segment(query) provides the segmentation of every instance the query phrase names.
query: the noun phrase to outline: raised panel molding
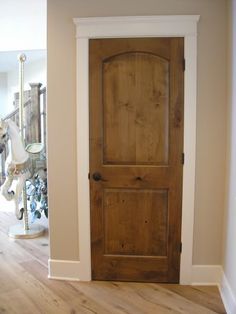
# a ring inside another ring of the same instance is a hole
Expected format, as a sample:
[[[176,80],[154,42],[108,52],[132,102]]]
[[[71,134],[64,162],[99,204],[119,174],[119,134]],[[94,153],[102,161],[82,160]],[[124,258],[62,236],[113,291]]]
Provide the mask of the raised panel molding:
[[[184,129],[185,165],[184,163],[183,180],[182,221],[182,241],[183,245],[182,249],[180,273],[180,284],[190,284],[192,280],[193,233],[194,211],[195,169],[196,133],[196,95],[197,73],[197,23],[199,19],[199,15],[179,16],[150,16],[128,17],[110,17],[88,18],[77,18],[73,20],[76,25],[77,51],[77,143],[78,209],[79,233],[80,267],[78,269],[79,273],[77,279],[83,276],[83,280],[91,280],[90,234],[90,203],[88,173],[89,171],[89,123],[88,94],[89,86],[88,55],[89,51],[88,46],[90,38],[118,38],[141,37],[184,37],[184,51],[186,63],[184,100],[185,104]]]
[[[104,152],[103,157],[104,159],[103,164],[155,165],[164,165],[168,164],[169,142],[168,144],[169,134],[164,130],[168,130],[170,98],[169,95],[169,80],[170,74],[169,65],[169,61],[153,53],[133,52],[129,52],[110,57],[103,62],[102,78],[103,84],[104,128]],[[136,137],[130,140],[135,132]],[[134,99],[129,95],[136,95]],[[146,112],[143,107],[148,108]],[[115,149],[119,146],[119,150]],[[119,120],[123,122],[118,123]],[[127,139],[125,142],[123,138]]]
[[[123,254],[141,256],[158,256],[167,257],[168,241],[168,190],[158,190],[114,189],[110,188],[108,189],[104,189],[104,197],[103,214],[104,218],[105,240],[104,250],[105,254],[109,254],[118,255]],[[148,203],[151,204],[151,208],[144,205]],[[132,234],[128,230],[136,230]]]

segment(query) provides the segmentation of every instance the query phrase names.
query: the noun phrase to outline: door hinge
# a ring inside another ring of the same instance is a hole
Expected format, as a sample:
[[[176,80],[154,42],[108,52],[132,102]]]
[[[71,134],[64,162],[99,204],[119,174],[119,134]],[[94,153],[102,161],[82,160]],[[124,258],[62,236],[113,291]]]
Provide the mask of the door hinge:
[[[90,181],[90,173],[88,173],[88,178]]]
[[[181,241],[179,249],[181,254],[182,252],[182,243]]]
[[[183,71],[185,71],[186,63],[184,58],[183,61]]]
[[[182,155],[181,159],[182,165],[184,165],[185,159],[185,154],[183,152]]]

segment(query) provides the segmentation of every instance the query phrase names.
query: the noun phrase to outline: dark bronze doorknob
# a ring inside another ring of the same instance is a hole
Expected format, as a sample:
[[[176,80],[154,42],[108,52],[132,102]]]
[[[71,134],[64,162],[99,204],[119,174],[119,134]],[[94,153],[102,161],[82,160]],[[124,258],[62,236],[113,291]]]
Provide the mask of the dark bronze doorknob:
[[[94,181],[98,181],[102,180],[102,177],[100,173],[96,172],[95,173],[94,172],[92,176]]]

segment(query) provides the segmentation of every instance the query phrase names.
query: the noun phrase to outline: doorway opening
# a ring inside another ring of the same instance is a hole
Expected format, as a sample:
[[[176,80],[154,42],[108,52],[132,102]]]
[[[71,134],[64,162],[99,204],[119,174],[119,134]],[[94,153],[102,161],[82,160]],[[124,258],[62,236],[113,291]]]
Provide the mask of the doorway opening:
[[[91,219],[91,243],[92,279],[106,280],[179,283],[181,236],[182,196],[182,182],[183,166],[182,159],[183,147],[184,87],[184,38],[167,37],[159,38],[93,39],[89,41],[90,94],[90,197]]]
[[[47,184],[47,171],[44,165],[44,179],[31,169],[38,169],[36,165],[39,154],[35,157],[33,162],[27,147],[39,142],[41,149],[40,154],[44,155],[42,164],[46,165],[46,132],[46,115],[47,111],[46,104],[46,94],[47,90],[46,75],[47,71],[46,58],[47,51],[46,46],[46,1],[42,0],[33,5],[31,0],[24,0],[20,2],[16,1],[1,3],[1,9],[5,16],[0,22],[0,37],[2,38],[0,46],[0,103],[1,133],[7,127],[7,134],[5,134],[4,149],[0,156],[0,183],[1,187],[0,202],[1,231],[0,240],[4,239],[1,251],[7,251],[8,245],[14,246],[9,257],[16,260],[21,260],[30,256],[40,262],[46,267],[49,256],[48,231]],[[23,137],[21,144],[27,156],[29,156],[29,161],[22,163],[16,158],[15,143],[15,138],[10,132],[10,125],[16,127],[16,134]],[[25,187],[25,199],[22,195],[14,202],[15,197],[20,189],[18,177],[28,171],[33,175],[27,179]],[[20,209],[24,207],[26,201],[28,213],[24,215],[23,219],[19,221],[16,212],[16,202]],[[39,238],[31,239],[38,234],[30,231],[35,230],[35,224],[39,224],[43,234]],[[24,69],[20,73],[20,55],[25,56]],[[20,104],[22,104],[23,112],[22,126],[20,128]],[[11,176],[10,167],[13,163],[16,167]],[[9,187],[5,185],[7,193],[4,193],[3,185],[9,181]],[[20,240],[12,243],[10,237]],[[16,231],[14,226],[21,226]],[[11,178],[14,179],[10,185]],[[23,237],[21,232],[25,233]]]
[[[89,88],[88,84],[89,70],[89,40],[96,38],[165,37],[184,37],[184,54],[186,66],[184,77],[185,88],[184,93],[185,112],[184,121],[184,144],[185,162],[183,171],[182,222],[181,234],[182,240],[182,251],[180,265],[180,284],[191,284],[192,264],[193,239],[194,199],[195,174],[196,124],[196,100],[197,64],[197,23],[200,16],[151,16],[149,17],[119,17],[97,18],[79,18],[74,20],[77,27],[77,115],[78,185],[79,238],[80,260],[76,267],[74,277],[83,280],[91,280],[90,209],[90,202],[88,176],[89,170],[89,127],[88,123],[89,111]]]

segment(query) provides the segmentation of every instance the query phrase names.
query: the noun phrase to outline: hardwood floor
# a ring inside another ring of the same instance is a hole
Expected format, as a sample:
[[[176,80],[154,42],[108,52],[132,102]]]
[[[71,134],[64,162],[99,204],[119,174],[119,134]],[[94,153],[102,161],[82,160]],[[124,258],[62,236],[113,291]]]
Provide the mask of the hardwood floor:
[[[123,313],[140,314],[211,314],[216,313],[221,314],[226,313],[223,306],[217,287],[183,286],[178,285],[113,282],[107,282],[95,281],[87,283],[83,282],[67,282],[47,279],[47,261],[49,253],[47,232],[42,238],[23,240],[15,240],[8,238],[7,233],[8,226],[17,223],[13,214],[8,212],[0,212],[0,314],[11,314],[74,314],[78,313],[119,314]],[[47,224],[46,219],[43,224]],[[38,222],[42,223],[42,219]]]

